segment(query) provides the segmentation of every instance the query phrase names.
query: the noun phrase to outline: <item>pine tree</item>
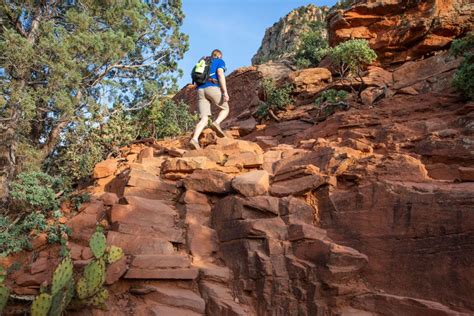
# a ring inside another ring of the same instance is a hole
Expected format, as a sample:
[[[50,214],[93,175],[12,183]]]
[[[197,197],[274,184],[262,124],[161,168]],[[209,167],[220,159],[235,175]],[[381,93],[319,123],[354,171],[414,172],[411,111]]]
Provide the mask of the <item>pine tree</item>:
[[[188,37],[179,31],[184,17],[180,0],[31,0],[3,0],[0,7],[0,140],[0,199],[4,200],[8,194],[8,183],[24,162],[33,156],[40,164],[54,154],[65,130],[76,124],[80,125],[90,120],[105,107],[118,103],[126,111],[143,109],[158,95],[167,95],[176,86],[177,60],[181,58],[188,47]],[[111,118],[102,118],[103,122]]]

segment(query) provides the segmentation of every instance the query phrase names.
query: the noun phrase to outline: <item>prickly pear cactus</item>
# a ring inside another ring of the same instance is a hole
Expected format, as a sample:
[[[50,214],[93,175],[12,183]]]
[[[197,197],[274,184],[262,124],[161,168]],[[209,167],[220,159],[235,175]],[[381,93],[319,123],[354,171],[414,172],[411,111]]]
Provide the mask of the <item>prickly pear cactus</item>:
[[[71,278],[66,284],[66,285],[62,288],[52,297],[51,306],[48,316],[60,316],[69,304],[74,294],[74,280]]]
[[[88,305],[91,305],[97,308],[106,309],[107,305],[106,306],[106,302],[109,296],[108,290],[104,288],[91,298]]]
[[[35,298],[31,307],[31,315],[34,316],[48,316],[48,313],[50,309],[52,301],[52,296],[46,293],[42,293]]]
[[[93,296],[95,294],[100,290],[105,280],[106,267],[104,259],[100,258],[102,259],[95,260],[88,264],[85,268],[83,277],[77,282],[76,289],[79,298],[82,299]]]
[[[96,231],[91,237],[89,241],[90,248],[92,252],[96,258],[100,258],[104,255],[106,247],[106,240],[105,236],[102,232]]]
[[[111,246],[108,252],[107,258],[107,262],[110,264],[119,260],[124,256],[124,252],[123,252],[122,248],[115,246]]]
[[[63,260],[57,267],[53,275],[52,286],[52,287],[51,291],[53,296],[55,295],[61,290],[72,280],[73,274],[73,265],[70,257],[67,257],[63,259]]]
[[[5,286],[0,284],[0,314],[1,316],[2,312],[6,305],[9,297],[10,292],[8,288]]]

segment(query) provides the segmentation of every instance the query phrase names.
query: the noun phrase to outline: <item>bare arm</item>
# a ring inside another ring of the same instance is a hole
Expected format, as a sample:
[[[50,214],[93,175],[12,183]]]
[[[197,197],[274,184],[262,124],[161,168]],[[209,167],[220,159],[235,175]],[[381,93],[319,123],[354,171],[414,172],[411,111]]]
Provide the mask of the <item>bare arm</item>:
[[[227,102],[229,101],[229,96],[227,91],[225,75],[224,76],[224,71],[222,68],[218,68],[217,70],[217,74],[220,85],[221,90],[224,97],[224,101]]]

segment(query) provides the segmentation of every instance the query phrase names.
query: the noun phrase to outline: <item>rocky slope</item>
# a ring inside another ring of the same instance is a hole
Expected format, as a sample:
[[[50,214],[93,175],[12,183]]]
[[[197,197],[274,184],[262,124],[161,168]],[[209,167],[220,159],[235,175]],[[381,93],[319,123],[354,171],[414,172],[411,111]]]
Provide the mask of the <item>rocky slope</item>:
[[[112,265],[107,273],[110,295],[107,311],[83,310],[70,313],[77,315],[472,315],[474,311],[474,104],[463,100],[451,88],[450,81],[461,60],[450,57],[444,50],[430,56],[385,68],[370,66],[363,80],[369,85],[362,93],[362,103],[350,100],[348,110],[325,116],[311,104],[318,93],[330,88],[347,89],[327,69],[317,68],[293,71],[280,62],[238,69],[228,77],[232,110],[227,125],[227,138],[220,139],[207,129],[201,139],[202,150],[188,150],[186,137],[162,141],[146,140],[121,148],[119,156],[99,163],[94,170],[95,185],[88,189],[94,198],[67,222],[73,233],[68,243],[75,265],[81,267],[92,257],[86,242],[99,222],[106,227],[108,243],[122,247],[128,257]],[[50,282],[52,267],[56,266],[58,249],[46,245],[44,240],[35,240],[33,251],[22,255],[23,268],[9,275],[7,282],[17,296],[37,293],[42,282]],[[278,120],[258,122],[251,115],[260,102],[259,82],[264,76],[293,84],[295,104],[278,114]],[[188,85],[175,98],[193,101],[196,91]],[[21,306],[6,314],[22,314]]]
[[[311,23],[317,22],[324,23],[328,9],[327,7],[318,7],[311,4],[295,9],[282,18],[272,26],[267,29],[261,44],[257,52],[252,58],[252,64],[257,65],[271,60],[276,61],[289,57],[298,46],[301,35],[309,29]],[[324,31],[322,35],[327,35]]]

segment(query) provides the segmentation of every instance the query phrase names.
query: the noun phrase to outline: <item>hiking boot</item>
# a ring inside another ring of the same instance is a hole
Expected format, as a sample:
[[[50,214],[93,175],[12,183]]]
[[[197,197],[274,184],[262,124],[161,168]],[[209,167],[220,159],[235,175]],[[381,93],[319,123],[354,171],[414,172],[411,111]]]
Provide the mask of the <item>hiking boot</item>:
[[[191,139],[189,143],[189,144],[192,149],[197,150],[201,149],[201,148],[198,141],[197,141],[193,139]]]
[[[211,125],[211,129],[217,134],[217,136],[222,138],[226,137],[226,136],[220,127],[218,123],[213,122]]]

